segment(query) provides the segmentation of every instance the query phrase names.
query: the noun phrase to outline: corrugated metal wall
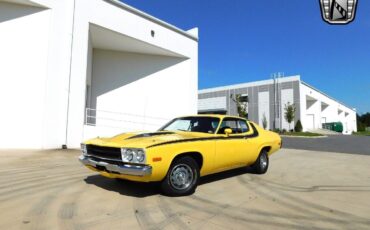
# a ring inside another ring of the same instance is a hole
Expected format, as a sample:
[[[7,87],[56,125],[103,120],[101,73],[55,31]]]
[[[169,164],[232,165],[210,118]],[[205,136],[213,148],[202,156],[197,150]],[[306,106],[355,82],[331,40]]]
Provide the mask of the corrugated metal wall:
[[[235,89],[216,91],[215,92],[201,93],[198,96],[198,100],[201,99],[217,97],[226,97],[227,113],[229,115],[238,115],[236,103],[231,99],[230,100],[230,95],[244,94],[248,94],[249,101],[248,105],[249,115],[248,119],[257,123],[258,123],[259,119],[258,114],[258,93],[269,91],[269,109],[270,113],[268,122],[270,127],[272,128],[274,123],[275,117],[278,117],[284,119],[284,111],[280,110],[280,114],[275,114],[276,106],[281,108],[282,104],[278,102],[281,100],[281,91],[285,89],[293,89],[293,101],[296,107],[295,124],[299,118],[300,120],[300,97],[299,86],[300,82],[297,80],[278,84],[277,105],[275,105],[275,90],[274,84],[269,84]],[[278,124],[274,127],[280,127],[280,124]]]

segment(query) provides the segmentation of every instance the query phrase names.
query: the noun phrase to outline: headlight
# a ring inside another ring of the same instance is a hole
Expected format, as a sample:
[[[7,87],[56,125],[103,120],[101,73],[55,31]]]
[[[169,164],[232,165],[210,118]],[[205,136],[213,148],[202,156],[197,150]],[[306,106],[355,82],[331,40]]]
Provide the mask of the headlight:
[[[126,156],[125,154],[127,161],[129,161],[129,162],[133,160],[133,158],[134,152],[132,150],[128,149],[126,152]]]
[[[143,149],[127,148],[121,148],[121,154],[122,160],[123,162],[138,163],[145,163],[145,159],[146,157],[145,152]]]
[[[136,160],[139,162],[143,162],[145,158],[145,154],[142,150],[138,150],[136,156]]]
[[[87,148],[85,144],[81,143],[81,150],[83,155],[87,155]]]

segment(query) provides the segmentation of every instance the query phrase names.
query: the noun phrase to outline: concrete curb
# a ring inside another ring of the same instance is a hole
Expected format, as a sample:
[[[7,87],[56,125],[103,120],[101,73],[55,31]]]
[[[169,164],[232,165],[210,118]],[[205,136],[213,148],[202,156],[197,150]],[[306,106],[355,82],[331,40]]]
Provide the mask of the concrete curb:
[[[325,135],[323,136],[296,136],[284,135],[280,135],[281,137],[296,138],[326,138],[329,137]]]

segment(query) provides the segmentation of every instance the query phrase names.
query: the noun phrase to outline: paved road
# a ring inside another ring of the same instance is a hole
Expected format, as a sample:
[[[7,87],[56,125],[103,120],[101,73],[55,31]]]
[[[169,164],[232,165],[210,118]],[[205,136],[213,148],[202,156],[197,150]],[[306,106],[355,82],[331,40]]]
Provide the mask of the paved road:
[[[65,230],[72,229],[86,230],[97,229],[208,229],[368,229],[370,225],[370,156],[284,149],[270,157],[271,167],[266,175],[257,175],[240,170],[233,171],[203,178],[195,194],[190,196],[173,198],[160,195],[156,184],[143,184],[124,182],[104,178],[80,165],[77,161],[78,151],[43,151],[39,152],[21,151],[0,151],[0,221],[0,229],[61,229]]]
[[[370,155],[370,136],[338,135],[333,136],[329,136],[325,138],[305,138],[287,137],[283,137],[283,147],[291,149],[300,149],[318,151],[334,152],[347,153],[367,155]]]

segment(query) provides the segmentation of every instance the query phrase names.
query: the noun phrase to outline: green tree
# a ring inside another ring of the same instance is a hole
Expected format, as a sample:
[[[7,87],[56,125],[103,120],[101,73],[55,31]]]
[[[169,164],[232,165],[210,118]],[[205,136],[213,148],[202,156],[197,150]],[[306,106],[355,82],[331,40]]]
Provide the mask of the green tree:
[[[287,122],[288,122],[289,126],[289,131],[291,130],[290,127],[292,121],[294,120],[295,116],[296,109],[294,105],[295,104],[291,104],[288,102],[285,106],[284,111],[285,109],[284,117]]]
[[[298,120],[295,126],[294,131],[297,132],[302,132],[303,128],[300,120]]]
[[[268,124],[267,119],[265,114],[264,112],[262,119],[262,124],[264,129],[266,129]]]
[[[366,123],[366,115],[368,114],[370,115],[368,112],[367,114],[365,114],[361,116],[360,116],[357,114],[356,113],[357,119],[357,131],[360,132],[365,131],[367,126]]]
[[[241,117],[246,118],[248,118],[248,115],[246,102],[241,101],[242,97],[240,94],[236,94],[235,98],[233,94],[231,94],[230,97],[236,104],[237,106],[238,115]]]
[[[369,127],[370,127],[370,113],[368,112],[366,113],[365,113],[360,116],[357,113],[357,121],[358,121],[364,125],[364,126]]]

